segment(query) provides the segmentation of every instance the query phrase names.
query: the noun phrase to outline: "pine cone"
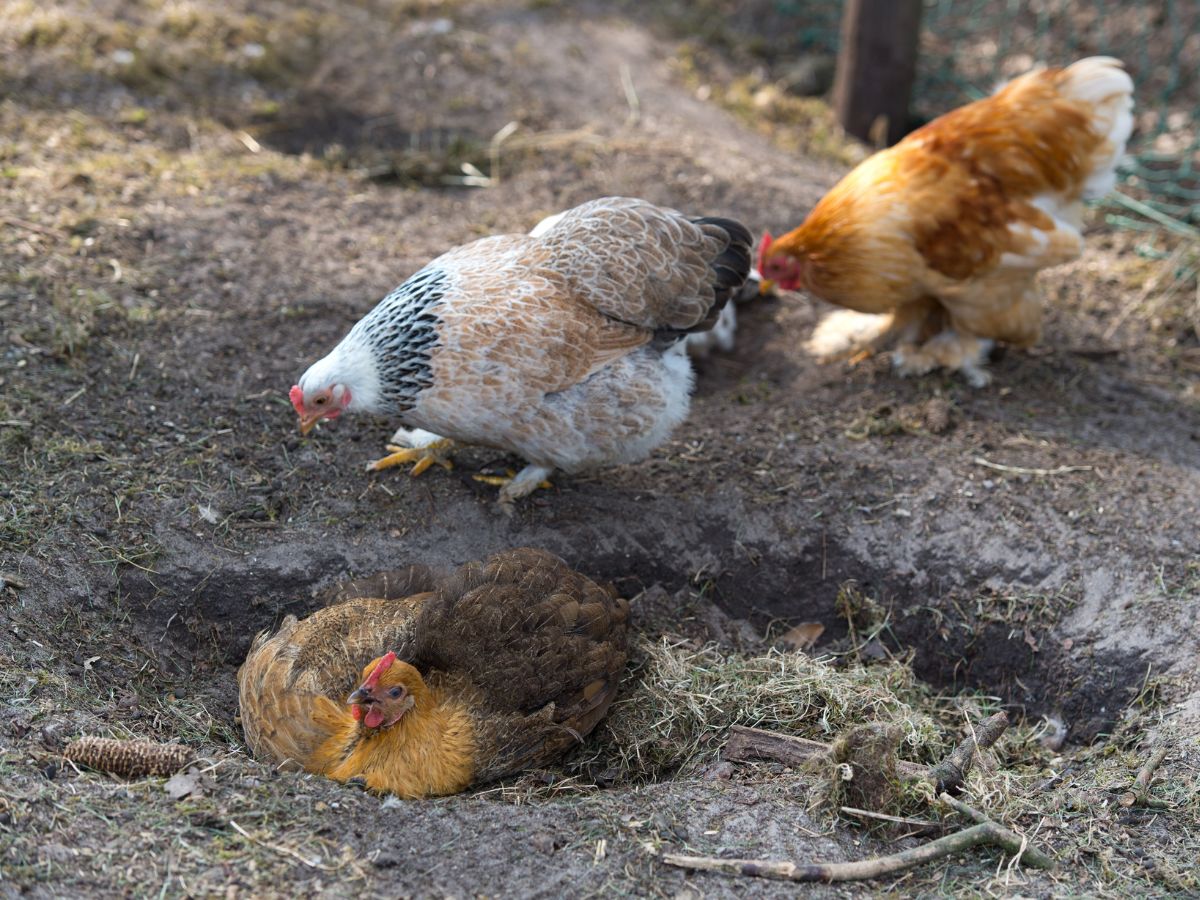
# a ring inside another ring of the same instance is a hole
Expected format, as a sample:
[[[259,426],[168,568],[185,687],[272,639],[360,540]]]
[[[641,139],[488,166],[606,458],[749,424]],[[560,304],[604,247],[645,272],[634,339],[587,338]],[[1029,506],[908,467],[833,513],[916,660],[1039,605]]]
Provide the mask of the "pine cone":
[[[141,777],[149,775],[172,775],[193,759],[192,749],[179,744],[165,744],[147,741],[109,739],[92,736],[84,736],[70,743],[64,751],[64,756],[69,760],[92,769],[126,777]]]
[[[928,431],[933,434],[942,434],[951,426],[951,406],[945,399],[938,397],[933,397],[926,403],[923,412],[923,423]]]

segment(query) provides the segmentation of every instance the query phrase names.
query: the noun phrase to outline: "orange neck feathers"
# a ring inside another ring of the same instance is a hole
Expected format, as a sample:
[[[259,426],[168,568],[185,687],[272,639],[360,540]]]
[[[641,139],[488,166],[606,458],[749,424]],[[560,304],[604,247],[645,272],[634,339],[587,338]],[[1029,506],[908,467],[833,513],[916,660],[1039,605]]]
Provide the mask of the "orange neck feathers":
[[[414,705],[398,722],[385,728],[368,728],[355,719],[349,709],[324,697],[315,716],[330,734],[305,768],[342,782],[357,778],[363,779],[370,790],[394,794],[405,799],[456,793],[470,785],[474,774],[474,734],[470,717],[465,709],[447,702],[438,690],[420,684],[409,687]]]

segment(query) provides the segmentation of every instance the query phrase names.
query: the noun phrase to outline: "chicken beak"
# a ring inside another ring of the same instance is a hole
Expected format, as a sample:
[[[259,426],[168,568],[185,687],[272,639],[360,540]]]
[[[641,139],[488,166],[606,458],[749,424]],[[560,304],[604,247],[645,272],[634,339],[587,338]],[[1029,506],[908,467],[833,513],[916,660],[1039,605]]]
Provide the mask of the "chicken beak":
[[[362,705],[369,704],[372,700],[370,691],[362,687],[358,687],[347,699],[347,704],[358,704]]]
[[[765,278],[760,280],[759,287],[759,296],[771,296],[775,294],[776,285],[774,281]]]
[[[323,416],[319,413],[309,413],[300,415],[299,425],[299,429],[302,436],[306,436]]]

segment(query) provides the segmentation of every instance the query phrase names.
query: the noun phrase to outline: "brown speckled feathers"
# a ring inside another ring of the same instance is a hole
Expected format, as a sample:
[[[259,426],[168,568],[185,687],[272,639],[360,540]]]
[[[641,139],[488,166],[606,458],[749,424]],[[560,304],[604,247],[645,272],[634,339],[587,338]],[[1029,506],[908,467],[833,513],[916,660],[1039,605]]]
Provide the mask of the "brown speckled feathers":
[[[739,222],[713,217],[694,217],[635,198],[608,197],[583,204],[555,217],[551,225],[532,234],[497,235],[460,246],[435,259],[382,300],[325,358],[313,364],[299,381],[296,403],[336,384],[349,409],[396,415],[404,426],[468,444],[487,445],[518,454],[534,466],[571,472],[645,458],[686,417],[693,376],[680,344],[687,333],[710,328],[749,274],[751,235]]]
[[[341,708],[367,663],[391,650],[418,669],[430,687],[466,708],[473,725],[476,752],[475,783],[546,762],[588,733],[604,715],[613,698],[625,664],[627,605],[543,550],[519,549],[499,553],[442,578],[422,566],[345,585],[336,595],[341,601],[299,622],[290,616],[275,635],[259,634],[239,674],[243,726],[251,749],[261,758],[304,765],[330,735],[316,711],[322,696]],[[376,588],[387,597],[363,597]]]

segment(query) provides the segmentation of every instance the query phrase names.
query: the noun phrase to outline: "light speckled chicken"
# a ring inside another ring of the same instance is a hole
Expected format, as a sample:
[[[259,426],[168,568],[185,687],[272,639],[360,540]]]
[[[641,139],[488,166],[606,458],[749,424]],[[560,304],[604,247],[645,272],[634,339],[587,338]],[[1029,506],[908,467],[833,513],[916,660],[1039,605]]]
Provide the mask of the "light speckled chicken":
[[[628,605],[545,551],[525,548],[502,552],[443,577],[421,566],[351,583],[338,593],[338,601],[301,621],[289,616],[275,634],[260,633],[238,674],[242,725],[253,754],[283,767],[297,767],[341,781],[360,780],[370,789],[410,798],[448,793],[550,762],[583,739],[603,718],[615,695],[626,661]]]
[[[291,398],[305,434],[318,420],[360,410],[395,415],[403,425],[393,442],[408,446],[371,465],[376,469],[413,460],[415,475],[443,457],[453,442],[490,446],[518,454],[530,463],[501,489],[501,502],[509,502],[536,489],[555,468],[570,472],[643,459],[687,416],[693,375],[682,341],[687,334],[711,328],[729,298],[743,286],[750,268],[751,237],[743,226],[726,218],[695,218],[633,198],[604,198],[570,209],[535,234],[494,236],[465,245],[438,257],[381,301],[326,357],[313,364],[292,389]]]
[[[857,166],[820,201],[802,225],[777,240],[764,236],[758,264],[764,276],[786,289],[805,289],[826,301],[848,308],[825,317],[809,345],[819,357],[835,358],[899,342],[893,361],[902,374],[921,374],[939,366],[961,370],[974,385],[986,385],[989,375],[981,366],[993,340],[1027,347],[1040,337],[1042,308],[1035,282],[1039,270],[1074,260],[1083,250],[1082,201],[1105,195],[1115,184],[1114,170],[1132,129],[1132,82],[1117,60],[1095,56],[1065,68],[1042,69],[1017,78],[984,99],[949,112]]]

